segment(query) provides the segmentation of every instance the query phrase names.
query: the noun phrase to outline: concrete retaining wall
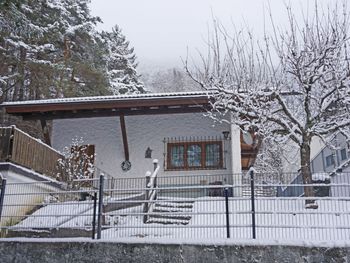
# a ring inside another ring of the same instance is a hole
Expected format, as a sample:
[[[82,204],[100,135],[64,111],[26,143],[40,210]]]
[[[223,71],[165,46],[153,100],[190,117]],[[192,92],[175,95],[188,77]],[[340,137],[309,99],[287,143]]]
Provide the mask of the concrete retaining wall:
[[[181,262],[187,263],[192,262],[205,263],[228,262],[311,262],[319,263],[326,262],[350,262],[350,247],[344,247],[333,248],[319,247],[287,246],[275,245],[195,245],[163,244],[134,244],[106,242],[91,242],[87,241],[75,242],[65,242],[60,240],[44,242],[39,241],[0,241],[0,258],[2,263],[28,262],[90,262],[147,263],[170,262],[174,263]]]

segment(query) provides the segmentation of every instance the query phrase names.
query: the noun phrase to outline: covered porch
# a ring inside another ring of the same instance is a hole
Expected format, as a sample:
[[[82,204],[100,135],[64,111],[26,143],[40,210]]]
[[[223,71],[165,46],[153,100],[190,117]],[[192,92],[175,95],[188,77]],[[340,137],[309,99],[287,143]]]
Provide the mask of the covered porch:
[[[245,139],[239,128],[233,125],[222,123],[215,123],[203,114],[211,109],[211,102],[206,92],[189,92],[185,93],[147,94],[99,97],[58,99],[7,103],[2,104],[8,114],[20,116],[25,120],[37,120],[41,122],[46,145],[53,148],[60,153],[64,147],[69,147],[74,137],[83,137],[85,145],[94,145],[94,164],[95,170],[112,178],[125,177],[136,177],[143,178],[146,171],[152,169],[152,159],[158,159],[161,167],[160,175],[169,176],[196,175],[229,175],[225,180],[204,181],[195,183],[240,183],[240,179],[234,174],[239,174],[253,163],[257,152],[257,143]],[[182,177],[182,184],[187,184]]]

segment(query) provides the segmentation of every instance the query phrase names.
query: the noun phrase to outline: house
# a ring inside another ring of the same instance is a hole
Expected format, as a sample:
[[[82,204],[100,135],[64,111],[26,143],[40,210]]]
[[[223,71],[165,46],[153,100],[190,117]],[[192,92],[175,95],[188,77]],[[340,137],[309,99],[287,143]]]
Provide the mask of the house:
[[[331,146],[324,145],[320,150],[314,157],[311,162],[311,169],[313,174],[317,174],[324,173],[330,174],[329,180],[332,184],[330,194],[332,196],[350,196],[350,192],[347,184],[350,184],[350,144],[346,141],[346,137],[340,133],[335,133],[331,138],[329,143]]]
[[[344,172],[350,172],[350,168],[348,164],[348,160],[350,159],[350,144],[346,142],[345,136],[340,133],[338,133],[334,135],[333,134],[330,144],[332,147],[324,145],[314,157],[311,162],[311,168],[313,173],[325,172],[329,173],[336,172],[334,171],[340,169]]]
[[[152,159],[158,159],[161,166],[160,175],[170,175],[187,177],[185,175],[227,175],[224,183],[240,183],[242,170],[247,169],[257,155],[254,142],[249,134],[243,135],[238,127],[227,122],[215,122],[204,114],[212,108],[207,92],[198,92],[164,93],[156,93],[94,97],[71,98],[16,102],[7,102],[2,105],[8,114],[21,116],[26,120],[40,120],[41,122],[46,143],[59,151],[69,146],[74,138],[82,138],[90,153],[94,153],[95,158],[94,163],[97,170],[102,171],[114,178],[143,178],[147,170],[153,169]],[[52,121],[52,127],[50,132],[48,126],[48,121]],[[217,183],[214,176],[213,182],[199,182],[204,184],[211,183]]]
[[[329,136],[329,143],[326,145],[318,138],[313,139],[311,146],[311,160],[310,165],[313,182],[317,184],[321,184],[326,183],[331,185],[319,186],[319,190],[315,189],[317,193],[321,188],[323,193],[319,195],[328,195],[334,197],[339,197],[350,196],[349,186],[350,182],[350,145],[345,136],[339,132]],[[303,184],[302,175],[298,172],[294,172],[291,180],[289,181],[290,185],[285,190],[280,192],[279,195],[284,196],[301,196],[304,192],[304,187],[295,187],[294,184],[298,185]],[[297,154],[296,148],[289,153],[299,158],[294,158],[297,165],[294,165],[294,171],[300,166],[300,159]]]

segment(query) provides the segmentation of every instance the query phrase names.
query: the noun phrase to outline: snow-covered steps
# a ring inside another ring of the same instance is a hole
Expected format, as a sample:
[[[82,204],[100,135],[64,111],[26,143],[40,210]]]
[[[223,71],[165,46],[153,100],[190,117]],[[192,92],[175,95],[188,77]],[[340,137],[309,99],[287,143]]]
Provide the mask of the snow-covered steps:
[[[193,202],[187,201],[180,201],[164,200],[164,199],[159,202],[155,203],[152,213],[149,217],[147,223],[170,224],[187,225],[191,219],[191,214],[193,206]]]
[[[255,196],[258,197],[271,197],[276,196],[276,191],[274,188],[270,187],[255,187],[254,192]],[[251,197],[251,190],[249,186],[245,186],[247,187],[243,187],[242,192],[243,197]]]
[[[187,209],[192,210],[193,204],[193,202],[182,202],[174,201],[172,202],[168,202],[156,203],[155,206],[158,207],[163,208],[167,208],[168,210],[175,209],[173,210],[180,209],[186,210]]]
[[[169,225],[187,225],[189,222],[189,220],[174,219],[164,218],[151,218],[147,221],[147,223],[151,223]]]

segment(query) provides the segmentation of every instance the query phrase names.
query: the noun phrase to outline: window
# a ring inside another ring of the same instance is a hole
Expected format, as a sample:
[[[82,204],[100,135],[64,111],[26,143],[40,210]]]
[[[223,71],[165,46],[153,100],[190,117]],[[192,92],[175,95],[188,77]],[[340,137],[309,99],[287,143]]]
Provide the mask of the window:
[[[204,141],[202,142],[185,142],[167,143],[167,170],[182,170],[205,169],[223,169],[223,162],[222,141]]]
[[[341,155],[341,159],[342,161],[347,159],[347,153],[345,148],[340,151]]]
[[[326,165],[327,167],[333,165],[334,165],[334,160],[333,155],[330,155],[326,156]]]

